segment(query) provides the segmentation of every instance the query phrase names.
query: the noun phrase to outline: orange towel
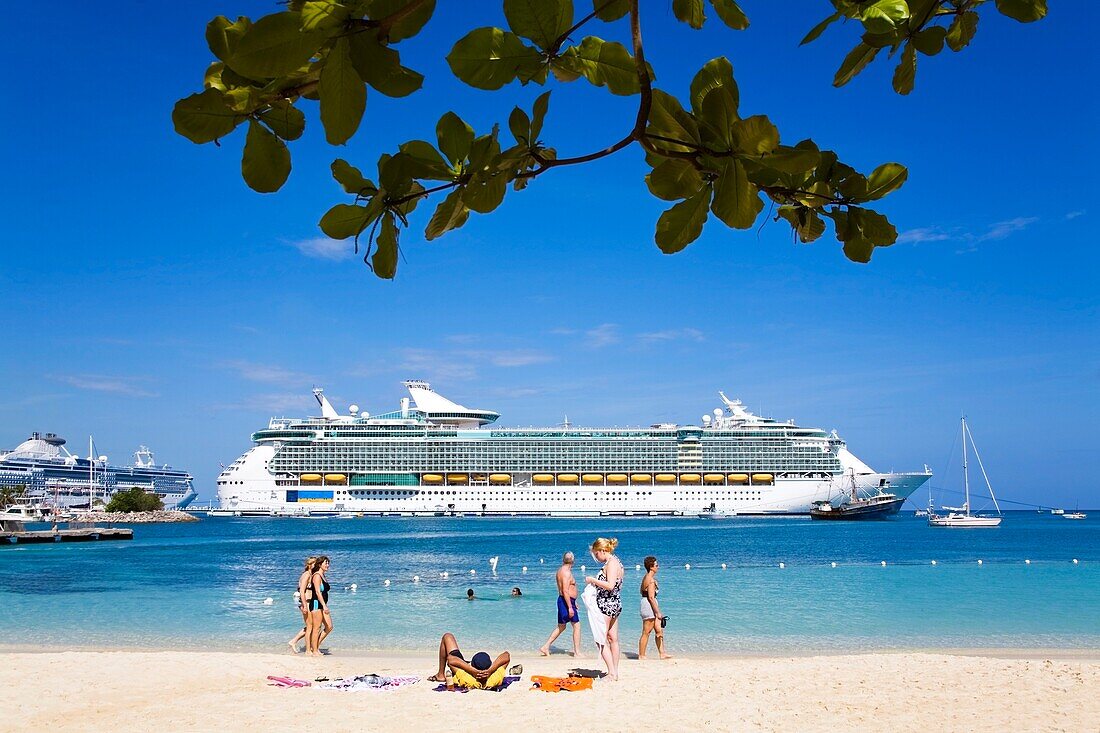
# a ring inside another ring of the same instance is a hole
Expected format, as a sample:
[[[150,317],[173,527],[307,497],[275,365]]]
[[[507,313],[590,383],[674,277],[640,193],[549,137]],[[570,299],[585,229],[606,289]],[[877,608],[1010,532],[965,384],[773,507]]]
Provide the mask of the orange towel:
[[[575,691],[588,690],[592,688],[592,679],[587,677],[582,677],[570,676],[562,678],[545,676],[533,675],[531,678],[534,685],[533,689],[539,689],[546,692]]]

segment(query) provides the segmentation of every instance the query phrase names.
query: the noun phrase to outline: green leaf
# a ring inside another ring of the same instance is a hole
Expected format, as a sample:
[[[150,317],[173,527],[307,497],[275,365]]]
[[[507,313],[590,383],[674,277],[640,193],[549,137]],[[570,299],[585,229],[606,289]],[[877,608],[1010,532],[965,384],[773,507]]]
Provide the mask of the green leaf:
[[[658,89],[653,89],[652,102],[646,132],[650,134],[699,145],[700,141],[699,130],[696,122],[681,106],[676,98]],[[658,140],[658,145],[662,148],[675,151],[691,151],[692,148]]]
[[[454,75],[470,86],[486,90],[498,90],[518,77],[520,73],[541,65],[542,57],[536,49],[526,46],[518,35],[498,28],[485,27],[473,30],[456,43],[446,58]]]
[[[866,67],[875,57],[879,50],[862,41],[853,48],[845,58],[835,75],[833,85],[839,87],[846,84]]]
[[[227,107],[223,93],[217,89],[211,88],[180,100],[174,106],[172,118],[176,132],[197,144],[201,144],[214,141],[232,132],[245,118]]]
[[[333,0],[308,0],[302,4],[301,15],[301,28],[305,31],[321,30],[326,31],[334,29],[342,25],[349,16],[350,8]]]
[[[454,180],[448,165],[438,151],[426,141],[418,140],[413,140],[400,145],[400,151],[410,158],[408,171],[411,176],[416,178],[446,181]]]
[[[957,15],[947,31],[946,42],[949,48],[955,52],[960,51],[969,44],[976,32],[979,19],[978,13],[972,11],[968,11]]]
[[[343,159],[335,159],[331,165],[332,176],[343,188],[346,193],[362,196],[368,196],[377,193],[377,188],[373,182],[363,176],[359,169],[351,165]]]
[[[889,246],[896,242],[898,234],[896,229],[885,216],[874,211],[852,207],[849,211],[850,217],[858,211],[858,225],[863,236],[876,246]]]
[[[541,133],[545,117],[548,110],[550,91],[546,91],[537,97],[533,105],[530,127],[530,136],[533,141],[537,140]]]
[[[892,33],[904,22],[909,19],[909,7],[906,0],[879,0],[862,8],[860,18],[865,28],[869,33],[878,34]]]
[[[287,100],[277,100],[272,102],[270,108],[260,114],[261,119],[283,140],[296,140],[303,134],[305,125],[305,117],[302,111]]]
[[[734,0],[710,0],[711,3],[720,19],[730,28],[736,30],[746,30],[749,26],[749,19],[743,11]]]
[[[366,87],[355,70],[349,55],[349,44],[346,36],[338,39],[326,57],[324,65],[321,70],[318,90],[320,97],[320,118],[325,130],[327,142],[332,145],[342,145],[353,136],[358,128],[365,109],[366,97]]]
[[[701,113],[697,114],[702,141],[709,146],[727,150],[731,149],[735,146],[734,129],[739,123],[736,100],[725,87],[711,90],[703,101]]]
[[[707,217],[712,192],[710,187],[706,187],[691,197],[673,206],[662,214],[657,222],[655,241],[664,254],[672,254],[680,251],[700,236]]]
[[[349,53],[353,66],[361,79],[380,92],[391,97],[405,97],[421,88],[424,77],[417,72],[402,66],[398,52],[380,43],[376,30],[354,34],[349,37]]]
[[[232,55],[239,40],[252,25],[250,19],[244,16],[238,17],[237,21],[231,22],[224,16],[219,15],[210,21],[207,26],[205,35],[208,46],[213,54],[222,61],[227,61]]]
[[[838,11],[829,16],[812,28],[801,41],[799,45],[805,45],[817,39],[827,28],[831,24],[842,17],[841,11]]]
[[[433,15],[436,5],[436,0],[426,0],[406,16],[392,25],[387,36],[388,42],[393,43],[415,36]],[[371,0],[369,12],[369,17],[374,20],[380,20],[402,10],[409,4],[411,0]]]
[[[783,206],[778,209],[777,214],[790,223],[795,232],[802,243],[809,243],[816,240],[824,233],[825,225],[819,214],[814,210],[801,207],[789,206]]]
[[[899,163],[890,162],[878,166],[868,177],[868,190],[866,196],[868,200],[876,200],[901,187],[907,179],[908,173],[907,169]]]
[[[943,48],[946,35],[946,28],[939,26],[932,26],[924,29],[913,35],[911,42],[921,54],[932,56],[938,54]]]
[[[578,45],[571,47],[554,61],[556,67],[563,68],[573,74],[582,75],[595,86],[607,86],[613,94],[625,96],[639,93],[640,88],[634,59],[622,44],[615,42],[608,42],[589,35]]]
[[[277,191],[286,182],[291,170],[290,152],[284,142],[254,120],[250,120],[242,160],[242,176],[249,187],[258,192],[264,193]]]
[[[690,98],[693,111],[698,115],[702,110],[702,102],[707,95],[715,89],[722,88],[732,99],[735,113],[739,103],[739,91],[733,76],[732,65],[726,57],[718,57],[707,62],[695,75],[690,86]]]
[[[996,0],[996,7],[1003,14],[1020,22],[1027,23],[1037,21],[1045,17],[1047,13],[1047,0]]]
[[[686,160],[674,158],[664,158],[646,177],[646,184],[652,194],[664,200],[677,201],[690,197],[701,189],[704,183],[702,176],[694,166]]]
[[[531,122],[526,112],[518,107],[514,107],[509,117],[509,128],[516,142],[522,144],[526,145],[531,143]]]
[[[436,130],[439,149],[454,166],[467,159],[474,137],[474,130],[453,112],[446,112],[437,123]]]
[[[672,0],[673,12],[676,18],[680,21],[686,23],[696,30],[702,28],[705,21],[704,6],[703,0]]]
[[[573,24],[573,0],[504,0],[503,9],[510,28],[516,34],[533,42],[544,51],[550,50],[556,43],[558,38],[565,34]]]
[[[752,226],[763,207],[757,187],[749,182],[746,171],[740,160],[731,159],[726,162],[720,176],[714,181],[714,197],[711,207],[712,212],[727,225],[732,228],[746,229]]]
[[[261,18],[247,30],[237,42],[230,57],[224,60],[232,69],[247,77],[259,79],[272,78],[289,74],[307,64],[325,39],[324,33],[319,31],[302,31],[300,13],[280,12]]]
[[[630,0],[592,0],[593,7],[596,17],[603,21],[608,22],[616,20],[627,15],[630,9]]]
[[[496,209],[502,202],[506,191],[508,181],[506,175],[501,174],[482,177],[476,177],[469,182],[463,192],[462,198],[463,202],[469,209],[482,214],[489,213]]]
[[[781,145],[772,152],[754,160],[757,164],[786,173],[798,175],[808,173],[816,167],[822,155],[813,149],[783,146]]]
[[[449,193],[447,197],[436,208],[425,230],[425,237],[428,241],[435,239],[450,230],[459,228],[468,220],[469,210],[463,202],[463,191],[460,187]]]
[[[769,153],[776,149],[779,144],[779,132],[765,115],[756,115],[733,123],[732,130],[733,146],[739,152],[752,155],[761,155]]]
[[[395,215],[388,211],[382,218],[380,229],[375,242],[375,250],[371,262],[372,269],[376,276],[386,279],[393,279],[396,273],[398,254],[398,232],[395,220]]]
[[[911,42],[906,45],[901,58],[894,72],[892,83],[894,89],[898,94],[907,95],[913,90],[915,81],[916,67],[916,50],[914,44]]]
[[[335,239],[344,239],[359,235],[378,215],[372,216],[368,207],[348,204],[337,204],[324,214],[319,223],[321,230],[329,237]]]

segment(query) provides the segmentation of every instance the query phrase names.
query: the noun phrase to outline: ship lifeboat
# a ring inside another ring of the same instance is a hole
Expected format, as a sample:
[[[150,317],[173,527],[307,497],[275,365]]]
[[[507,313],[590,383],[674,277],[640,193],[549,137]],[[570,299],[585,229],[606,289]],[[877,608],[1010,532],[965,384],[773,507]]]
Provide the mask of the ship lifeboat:
[[[467,482],[468,478],[467,474],[448,474],[447,479],[448,483],[455,484],[463,484]]]
[[[484,482],[488,478],[486,474],[472,474],[472,480],[476,482]]]
[[[557,478],[559,483],[570,484],[576,484],[579,479],[578,474],[566,473],[564,474],[558,474]]]
[[[603,474],[583,474],[582,481],[587,484],[594,484],[603,483],[604,479]]]
[[[347,480],[346,474],[333,473],[335,474],[325,474],[325,479],[326,483],[333,484],[345,484]]]
[[[436,474],[424,474],[422,477],[422,482],[426,484],[438,484],[443,482],[444,478],[442,475]]]
[[[700,474],[690,473],[685,474],[680,474],[680,482],[683,484],[695,484],[700,483],[702,478]]]
[[[623,484],[627,482],[628,478],[626,474],[608,474],[606,478],[607,483],[614,484]]]
[[[640,473],[636,474],[631,474],[631,481],[636,484],[648,484],[652,482],[652,476],[649,474]]]
[[[728,481],[732,484],[745,484],[749,482],[749,477],[747,474],[739,473],[732,473],[727,475]]]
[[[676,475],[674,474],[661,473],[656,475],[655,479],[657,483],[676,483]]]
[[[533,482],[537,484],[552,484],[554,481],[554,476],[551,474],[534,474],[532,478]]]
[[[705,474],[703,477],[704,482],[711,484],[722,484],[724,481],[724,474],[712,474]]]
[[[490,483],[495,484],[510,484],[512,480],[511,474],[490,474],[489,479]]]
[[[773,475],[764,473],[752,473],[752,479],[753,483],[758,484],[769,484],[773,483]]]
[[[300,476],[300,480],[303,482],[316,482],[320,481],[323,477],[319,474],[311,473],[307,473]]]

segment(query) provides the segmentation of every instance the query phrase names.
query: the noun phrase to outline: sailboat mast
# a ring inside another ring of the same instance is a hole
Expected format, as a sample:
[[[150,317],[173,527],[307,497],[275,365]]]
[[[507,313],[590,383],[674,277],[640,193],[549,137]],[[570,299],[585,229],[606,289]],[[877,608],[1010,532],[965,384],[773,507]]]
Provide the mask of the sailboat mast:
[[[967,434],[965,416],[961,417],[962,446],[964,477],[964,485],[965,497],[964,506],[965,512],[968,516],[970,512],[967,450]]]

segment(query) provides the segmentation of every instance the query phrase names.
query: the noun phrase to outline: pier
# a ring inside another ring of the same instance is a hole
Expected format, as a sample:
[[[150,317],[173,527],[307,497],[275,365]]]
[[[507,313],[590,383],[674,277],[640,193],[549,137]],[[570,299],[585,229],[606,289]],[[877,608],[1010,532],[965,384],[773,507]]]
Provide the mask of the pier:
[[[0,546],[24,544],[37,544],[61,542],[83,542],[117,540],[133,540],[133,530],[126,528],[92,528],[32,531],[0,531]]]

